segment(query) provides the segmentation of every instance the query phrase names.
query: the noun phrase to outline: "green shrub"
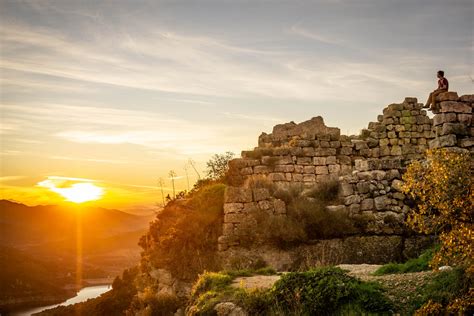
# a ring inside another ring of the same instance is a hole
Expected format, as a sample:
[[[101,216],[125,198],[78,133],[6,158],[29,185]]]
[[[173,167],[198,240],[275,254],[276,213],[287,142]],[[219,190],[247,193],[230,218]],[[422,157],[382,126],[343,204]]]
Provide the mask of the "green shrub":
[[[146,256],[142,256],[143,267],[153,266],[165,268],[178,278],[192,280],[200,273],[205,270],[218,271],[220,267],[217,257],[217,239],[222,233],[223,208],[225,185],[220,183],[213,183],[191,193],[187,199],[183,200],[170,202],[151,224],[148,233],[140,239],[139,245],[145,250]]]
[[[195,287],[193,298],[191,304],[194,315],[215,315],[214,306],[221,302],[232,302],[241,307],[250,315],[356,315],[372,313],[390,313],[392,307],[379,286],[373,283],[363,282],[346,274],[340,268],[321,268],[305,272],[284,274],[280,280],[270,289],[260,289],[248,290],[230,286],[234,277],[243,273],[241,272],[209,273],[202,275]]]
[[[315,186],[306,192],[306,196],[313,198],[321,202],[325,203],[329,203],[334,201],[338,199],[339,194],[340,190],[340,183],[336,180],[330,180],[319,184]]]
[[[226,287],[232,283],[233,277],[225,273],[210,272],[206,272],[199,276],[199,277],[192,289],[192,296],[198,296],[208,291],[213,290],[217,291],[222,290]]]
[[[417,258],[410,259],[404,263],[392,263],[386,264],[377,269],[373,274],[374,275],[396,274],[399,273],[408,273],[424,271],[431,270],[429,265],[433,257],[435,251],[434,247],[425,251]]]
[[[408,304],[412,308],[408,311],[412,315],[415,311],[415,310],[430,302],[433,304],[439,305],[446,307],[451,303],[455,303],[457,299],[464,297],[470,297],[471,303],[467,311],[463,314],[470,315],[474,312],[474,306],[472,302],[472,288],[474,285],[474,280],[473,275],[468,273],[462,268],[458,267],[447,271],[437,272],[432,280],[417,290],[417,294],[413,300]]]
[[[357,230],[349,216],[348,212],[336,212],[326,209],[330,204],[338,202],[339,184],[337,181],[328,181],[330,182],[320,184],[305,192],[303,186],[299,184],[293,184],[285,188],[281,188],[276,189],[273,195],[276,198],[284,201],[287,207],[286,216],[270,216],[265,212],[257,208],[249,213],[249,220],[239,227],[241,245],[245,247],[249,247],[259,242],[261,243],[270,242],[281,248],[285,248],[312,240],[345,237],[343,236],[354,234]]]
[[[306,315],[325,314],[336,314],[346,305],[350,304],[355,308],[363,310],[367,312],[387,312],[392,308],[391,304],[384,295],[380,287],[376,284],[367,282],[363,282],[344,273],[344,271],[338,268],[321,268],[304,272],[298,272],[285,274],[275,285],[272,291],[276,301],[280,307],[286,309],[286,313],[294,313]]]

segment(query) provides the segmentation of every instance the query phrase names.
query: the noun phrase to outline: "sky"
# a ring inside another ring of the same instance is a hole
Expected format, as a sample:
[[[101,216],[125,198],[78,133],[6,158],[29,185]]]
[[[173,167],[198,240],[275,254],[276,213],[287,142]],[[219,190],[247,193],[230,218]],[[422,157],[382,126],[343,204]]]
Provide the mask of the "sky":
[[[274,125],[291,121],[300,122],[321,114],[328,126],[340,127],[342,134],[356,134],[378,115],[386,105],[402,101],[407,96],[413,96],[424,102],[429,92],[436,88],[436,71],[443,68],[450,83],[450,88],[460,94],[474,93],[473,39],[474,21],[474,4],[473,0],[427,1],[400,0],[240,1],[80,0],[0,1],[1,192],[3,197],[30,205],[59,203],[65,199],[57,192],[77,184],[92,183],[103,189],[102,199],[88,203],[134,211],[152,208],[162,201],[157,179],[163,178],[165,194],[171,193],[170,169],[179,175],[175,182],[178,191],[196,182],[197,175],[186,163],[192,158],[200,174],[204,175],[205,163],[213,154],[229,151],[236,153],[255,147],[259,133],[271,131]]]

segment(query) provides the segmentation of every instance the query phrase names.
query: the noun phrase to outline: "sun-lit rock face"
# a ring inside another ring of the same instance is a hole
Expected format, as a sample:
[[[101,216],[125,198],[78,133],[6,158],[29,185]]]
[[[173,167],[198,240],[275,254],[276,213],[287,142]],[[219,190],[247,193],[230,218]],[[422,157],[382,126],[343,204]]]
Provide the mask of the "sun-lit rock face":
[[[408,163],[413,160],[421,159],[428,148],[450,147],[456,150],[474,151],[474,129],[472,123],[472,110],[474,95],[459,96],[454,91],[439,95],[433,119],[427,116],[427,112],[416,98],[407,98],[401,103],[391,104],[384,108],[381,115],[357,136],[340,135],[340,129],[326,126],[320,116],[299,124],[292,122],[275,126],[272,133],[259,135],[258,146],[254,150],[242,152],[242,157],[230,161],[229,184],[225,197],[223,234],[219,239],[219,248],[224,258],[242,257],[250,251],[269,262],[277,258],[282,258],[280,262],[273,262],[275,267],[282,268],[291,264],[311,247],[311,253],[320,255],[313,258],[314,263],[323,256],[328,263],[378,263],[401,259],[414,254],[423,242],[423,238],[409,238],[403,223],[408,208],[405,197],[400,188],[402,176]],[[320,183],[336,180],[340,186],[340,194],[337,204],[328,206],[329,211],[343,213],[361,226],[357,233],[343,240],[313,242],[310,247],[303,245],[288,251],[256,249],[243,249],[243,240],[259,238],[243,228],[250,221],[249,212],[258,210],[268,217],[285,217],[288,205],[273,195],[274,190],[254,183],[263,179],[276,188],[288,188],[294,184],[309,189]]]

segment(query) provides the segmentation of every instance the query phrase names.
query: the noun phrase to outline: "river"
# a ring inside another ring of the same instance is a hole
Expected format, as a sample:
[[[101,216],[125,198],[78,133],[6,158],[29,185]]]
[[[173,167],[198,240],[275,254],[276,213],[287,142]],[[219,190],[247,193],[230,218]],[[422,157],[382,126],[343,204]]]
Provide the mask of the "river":
[[[99,285],[97,286],[91,286],[83,288],[78,292],[76,296],[65,301],[59,304],[31,308],[14,312],[9,315],[16,316],[29,316],[35,313],[38,313],[47,309],[54,308],[61,305],[65,306],[83,302],[89,299],[97,297],[111,289],[111,285]]]

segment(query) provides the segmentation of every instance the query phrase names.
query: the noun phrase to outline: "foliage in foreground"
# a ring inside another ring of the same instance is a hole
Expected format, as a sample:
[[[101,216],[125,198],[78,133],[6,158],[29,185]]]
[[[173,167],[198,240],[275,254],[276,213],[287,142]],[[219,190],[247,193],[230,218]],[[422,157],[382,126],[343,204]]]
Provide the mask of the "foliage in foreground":
[[[461,268],[456,268],[449,271],[438,272],[430,282],[418,289],[418,296],[409,304],[412,306],[411,313],[415,312],[415,315],[470,315],[474,314],[474,271],[465,270]]]
[[[410,273],[431,270],[429,265],[433,257],[435,249],[431,248],[426,250],[417,258],[410,259],[403,263],[389,263],[382,266],[376,270],[373,274],[377,276],[388,274],[406,273]]]
[[[246,310],[251,315],[315,315],[319,314],[330,315],[346,314],[351,312],[360,313],[381,313],[391,311],[392,306],[377,284],[361,281],[344,273],[340,268],[321,268],[305,272],[286,273],[270,290],[253,290],[249,291],[242,288],[230,287],[233,277],[225,273],[206,273],[200,276],[193,290],[191,303],[192,307],[188,309],[193,315],[215,315],[214,307],[221,302],[232,302]]]
[[[474,182],[470,170],[471,158],[469,153],[462,153],[450,151],[446,149],[428,150],[426,161],[415,161],[408,168],[403,177],[404,182],[403,191],[415,202],[414,207],[408,215],[407,224],[419,233],[439,235],[440,249],[435,254],[431,263],[434,268],[442,264],[453,265],[472,265],[474,258],[474,197],[473,190]]]

